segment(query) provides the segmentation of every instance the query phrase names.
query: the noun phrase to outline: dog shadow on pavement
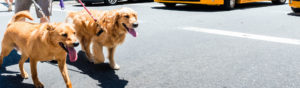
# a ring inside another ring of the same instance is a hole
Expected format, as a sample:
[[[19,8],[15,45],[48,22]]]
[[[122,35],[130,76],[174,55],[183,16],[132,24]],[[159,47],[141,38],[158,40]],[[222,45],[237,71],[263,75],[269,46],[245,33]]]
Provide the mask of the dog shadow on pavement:
[[[127,85],[128,81],[123,79],[120,79],[116,73],[115,74],[115,70],[111,69],[108,63],[98,64],[94,64],[88,61],[86,56],[84,52],[80,51],[78,53],[78,59],[77,61],[73,63],[69,61],[67,61],[67,64],[70,65],[74,66],[83,72],[81,73],[87,75],[93,79],[98,80],[100,84],[99,85],[100,87],[105,88],[123,88]]]
[[[20,55],[18,55],[16,50],[14,50],[8,55],[10,56],[8,56],[3,59],[3,63],[0,69],[0,88],[32,88],[35,86],[32,84],[28,84],[21,82],[24,80],[21,76],[19,71],[19,67],[18,69],[17,67],[18,71],[10,71],[6,69],[7,66],[16,65],[17,63],[17,66],[20,59]]]

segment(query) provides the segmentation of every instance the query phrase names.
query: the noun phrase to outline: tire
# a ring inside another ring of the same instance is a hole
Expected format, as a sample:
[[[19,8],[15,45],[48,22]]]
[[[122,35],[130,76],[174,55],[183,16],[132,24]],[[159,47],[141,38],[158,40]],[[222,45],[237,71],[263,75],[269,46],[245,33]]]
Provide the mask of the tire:
[[[172,8],[176,6],[176,3],[164,3],[165,7],[170,8]]]
[[[116,5],[118,2],[118,0],[104,0],[104,3],[107,5]]]
[[[224,0],[224,2],[223,9],[228,10],[232,10],[235,6],[236,3],[235,2],[237,1],[233,0]]]
[[[295,13],[299,13],[300,12],[300,8],[295,8],[291,7],[291,8],[294,12]]]
[[[285,4],[286,0],[272,0],[272,3],[277,5],[284,4]]]

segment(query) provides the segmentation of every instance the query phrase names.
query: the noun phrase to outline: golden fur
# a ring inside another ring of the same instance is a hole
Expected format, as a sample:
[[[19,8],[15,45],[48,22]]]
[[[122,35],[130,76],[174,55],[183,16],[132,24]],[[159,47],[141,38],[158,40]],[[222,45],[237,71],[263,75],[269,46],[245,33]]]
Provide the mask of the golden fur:
[[[2,41],[2,47],[0,59],[0,66],[2,65],[4,57],[8,56],[11,51],[15,48],[17,50],[22,53],[21,58],[19,62],[19,66],[21,73],[22,78],[28,78],[28,74],[23,67],[24,62],[30,57],[30,64],[32,77],[35,87],[40,88],[44,85],[39,81],[37,73],[37,65],[38,61],[43,61],[56,60],[58,61],[58,65],[67,87],[72,88],[71,82],[69,78],[67,69],[66,64],[66,58],[67,54],[65,50],[58,44],[61,43],[67,47],[75,47],[79,44],[76,45],[77,39],[75,35],[75,31],[72,24],[60,23],[32,23],[28,22],[20,21],[20,19],[29,18],[27,19],[33,20],[28,11],[21,11],[16,14],[8,25]],[[61,35],[63,34],[67,35],[67,37]]]
[[[94,15],[98,21],[97,22],[97,23],[92,19],[88,13],[83,10],[82,11],[74,12],[69,12],[67,20],[72,19],[75,26],[75,29],[77,33],[76,35],[81,43],[82,49],[86,54],[88,57],[89,61],[96,63],[102,63],[104,62],[103,47],[104,46],[108,48],[108,56],[110,64],[110,66],[114,69],[119,69],[119,66],[115,63],[114,59],[114,55],[116,47],[120,44],[124,42],[126,36],[126,32],[127,34],[129,30],[135,32],[133,28],[136,28],[138,24],[137,23],[137,13],[133,10],[129,8],[123,8],[119,9],[116,9],[108,11],[91,10],[92,15]],[[100,23],[100,27],[106,31],[99,36],[96,35],[100,28],[96,26]],[[89,48],[91,44],[92,42],[93,44],[93,51],[94,57],[91,53]]]

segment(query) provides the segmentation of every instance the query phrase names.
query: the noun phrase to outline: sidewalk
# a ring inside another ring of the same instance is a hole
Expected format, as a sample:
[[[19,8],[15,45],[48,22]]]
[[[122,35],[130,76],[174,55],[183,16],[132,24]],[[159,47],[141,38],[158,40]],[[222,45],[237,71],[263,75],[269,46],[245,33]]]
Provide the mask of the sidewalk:
[[[8,9],[8,4],[4,2],[6,1],[1,0],[0,3],[0,12],[9,12],[7,11]],[[14,7],[13,8],[14,10]]]
[[[0,12],[7,12],[8,8],[8,5],[4,2],[6,1],[1,0],[0,3]],[[66,4],[79,4],[74,0],[64,0],[64,3],[66,7]],[[59,1],[53,1],[52,5],[53,3],[53,7],[59,7]],[[32,4],[31,7],[32,8],[35,6]],[[14,4],[13,6],[13,10],[12,13],[14,10]]]

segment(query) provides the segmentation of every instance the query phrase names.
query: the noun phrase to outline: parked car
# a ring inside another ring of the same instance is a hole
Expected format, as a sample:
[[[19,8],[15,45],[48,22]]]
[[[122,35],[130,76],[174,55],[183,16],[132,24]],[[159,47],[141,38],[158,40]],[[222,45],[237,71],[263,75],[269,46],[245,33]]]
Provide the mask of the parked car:
[[[92,3],[103,2],[108,5],[114,5],[118,3],[118,1],[121,1],[119,0],[80,0],[86,5],[92,5]],[[77,0],[76,0],[77,2],[79,1]]]
[[[300,0],[289,0],[289,4],[291,8],[295,13],[299,13],[300,11]]]

